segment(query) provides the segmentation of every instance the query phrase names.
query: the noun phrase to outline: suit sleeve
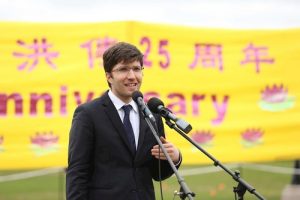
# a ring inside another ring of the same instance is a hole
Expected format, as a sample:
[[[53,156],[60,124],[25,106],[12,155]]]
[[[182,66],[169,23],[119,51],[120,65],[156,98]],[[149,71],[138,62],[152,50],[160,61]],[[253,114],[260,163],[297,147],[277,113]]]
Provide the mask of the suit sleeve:
[[[151,168],[152,178],[156,181],[164,180],[168,178],[174,174],[173,170],[167,160],[159,160],[154,157],[153,156],[152,166]],[[159,117],[156,116],[156,120],[158,129],[159,135],[165,137],[164,127],[162,119],[159,115]],[[181,153],[180,156],[180,162],[175,164],[177,169],[181,166],[180,165],[182,160]],[[159,161],[160,163],[161,176],[159,176]]]
[[[66,176],[66,200],[88,200],[88,195],[87,191],[88,187],[88,182],[92,169],[93,163],[92,165],[93,143],[93,126],[87,111],[83,106],[79,106],[75,111],[74,114],[71,127],[69,139],[68,160],[68,166]]]

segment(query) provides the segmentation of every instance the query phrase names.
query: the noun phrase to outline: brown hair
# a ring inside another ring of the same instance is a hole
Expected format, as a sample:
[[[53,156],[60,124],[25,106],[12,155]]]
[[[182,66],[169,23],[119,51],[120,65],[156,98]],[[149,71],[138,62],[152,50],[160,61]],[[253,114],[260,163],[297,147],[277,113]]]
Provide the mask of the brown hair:
[[[143,55],[134,45],[127,43],[123,42],[119,42],[117,43],[106,50],[103,55],[103,63],[105,72],[111,72],[114,66],[122,62],[126,64],[132,62],[136,61],[140,62],[141,66],[143,66]]]

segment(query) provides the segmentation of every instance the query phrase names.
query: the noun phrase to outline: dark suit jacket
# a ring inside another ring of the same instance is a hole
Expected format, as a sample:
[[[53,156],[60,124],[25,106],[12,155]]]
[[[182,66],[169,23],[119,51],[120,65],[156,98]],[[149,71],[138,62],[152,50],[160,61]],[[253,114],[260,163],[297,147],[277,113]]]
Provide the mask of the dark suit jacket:
[[[158,160],[151,155],[151,149],[156,143],[155,139],[144,119],[140,116],[140,131],[137,151],[135,156],[130,150],[124,127],[118,113],[106,92],[103,96],[88,103],[80,105],[75,111],[72,123],[70,134],[68,161],[68,167],[66,177],[66,190],[67,200],[136,200],[136,195],[138,195],[140,200],[155,200],[152,178],[159,181],[158,168]],[[161,180],[165,179],[171,176],[173,172],[167,161],[161,161]],[[162,120],[160,117],[155,115],[156,120],[158,125],[159,133],[164,136]]]

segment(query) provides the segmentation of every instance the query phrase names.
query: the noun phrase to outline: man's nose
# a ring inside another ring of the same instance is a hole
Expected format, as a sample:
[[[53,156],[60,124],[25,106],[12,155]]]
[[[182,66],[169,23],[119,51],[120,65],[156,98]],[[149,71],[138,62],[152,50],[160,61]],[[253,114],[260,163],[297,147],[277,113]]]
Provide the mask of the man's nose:
[[[134,73],[133,69],[130,68],[128,72],[127,77],[135,77],[135,73]]]

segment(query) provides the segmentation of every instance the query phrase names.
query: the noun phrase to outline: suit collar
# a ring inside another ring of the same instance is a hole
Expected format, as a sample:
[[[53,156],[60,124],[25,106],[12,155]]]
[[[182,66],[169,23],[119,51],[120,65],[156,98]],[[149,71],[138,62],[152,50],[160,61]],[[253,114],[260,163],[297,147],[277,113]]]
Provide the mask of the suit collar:
[[[110,99],[118,111],[119,110],[123,107],[122,106],[126,105],[126,103],[125,103],[120,99],[110,90],[108,92],[108,95]],[[138,112],[138,107],[136,103],[132,100],[127,104],[129,104],[134,108],[132,109],[136,112]]]

